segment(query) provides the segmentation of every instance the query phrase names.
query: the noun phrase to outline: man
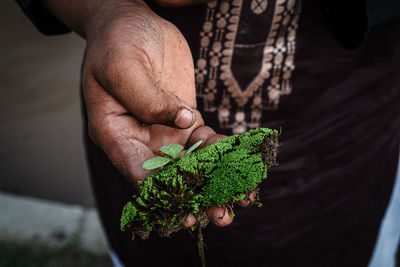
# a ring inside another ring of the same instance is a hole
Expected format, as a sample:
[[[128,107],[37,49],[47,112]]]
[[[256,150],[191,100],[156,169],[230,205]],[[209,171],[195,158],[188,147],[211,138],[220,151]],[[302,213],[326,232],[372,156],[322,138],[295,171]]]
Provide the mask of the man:
[[[205,230],[208,264],[212,266],[238,266],[248,264],[264,266],[366,266],[372,251],[381,219],[390,196],[398,157],[400,114],[398,103],[400,92],[397,87],[400,82],[400,27],[395,26],[366,41],[353,51],[346,50],[335,41],[324,21],[322,4],[315,1],[278,0],[222,1],[178,8],[163,7],[159,5],[195,4],[199,1],[166,1],[150,2],[122,0],[65,1],[57,0],[24,3],[26,12],[43,32],[52,33],[73,30],[87,40],[87,47],[82,76],[82,87],[87,117],[87,146],[93,186],[101,216],[111,246],[126,266],[190,266],[198,264],[194,241],[186,231],[175,234],[169,239],[160,239],[155,236],[145,241],[131,241],[128,235],[119,231],[119,219],[122,207],[134,192],[132,185],[150,175],[140,167],[161,145],[179,143],[189,146],[201,139],[207,145],[225,136],[215,133],[241,133],[253,127],[283,127],[282,144],[279,158],[280,166],[272,171],[270,179],[261,187],[262,209],[239,209],[234,223],[223,229],[211,226]],[[208,214],[219,226],[229,224],[231,219],[223,214],[223,207],[212,207]]]

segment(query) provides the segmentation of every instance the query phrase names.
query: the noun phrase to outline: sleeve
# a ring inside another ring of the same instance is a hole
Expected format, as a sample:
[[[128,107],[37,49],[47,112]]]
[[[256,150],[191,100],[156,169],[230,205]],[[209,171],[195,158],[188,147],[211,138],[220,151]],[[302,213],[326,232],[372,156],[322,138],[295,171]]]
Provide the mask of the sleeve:
[[[396,0],[367,0],[366,7],[367,7],[368,27],[368,32],[373,33],[392,25],[400,22],[400,1]]]
[[[42,33],[46,35],[51,35],[62,34],[72,32],[69,28],[58,20],[44,8],[38,0],[15,0],[20,7],[24,13],[32,22],[38,30]]]
[[[388,0],[325,0],[325,10],[326,20],[336,40],[343,46],[350,49],[357,48],[363,41],[385,29],[400,22],[400,1]]]

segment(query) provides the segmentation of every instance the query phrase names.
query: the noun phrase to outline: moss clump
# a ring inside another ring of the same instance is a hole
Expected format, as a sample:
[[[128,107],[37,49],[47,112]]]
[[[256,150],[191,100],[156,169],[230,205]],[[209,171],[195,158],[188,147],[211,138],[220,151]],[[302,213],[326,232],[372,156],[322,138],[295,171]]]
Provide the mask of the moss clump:
[[[267,177],[267,170],[272,166],[276,165],[276,157],[278,145],[278,131],[265,128],[258,128],[241,135],[233,135],[207,147],[195,151],[190,154],[168,164],[160,171],[151,175],[139,184],[139,196],[133,196],[133,200],[125,205],[121,219],[121,230],[130,230],[141,238],[146,240],[151,230],[157,230],[160,236],[168,236],[172,233],[184,228],[183,223],[186,215],[192,212],[198,220],[197,226],[206,227],[208,219],[205,213],[207,208],[213,205],[219,205],[247,198],[250,191],[255,190],[260,182]]]

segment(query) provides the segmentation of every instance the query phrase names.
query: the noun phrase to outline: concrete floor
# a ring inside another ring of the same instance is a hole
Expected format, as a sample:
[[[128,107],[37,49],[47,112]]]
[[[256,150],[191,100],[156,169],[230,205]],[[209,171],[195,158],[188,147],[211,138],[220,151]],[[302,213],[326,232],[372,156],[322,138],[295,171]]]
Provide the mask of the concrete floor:
[[[8,216],[0,216],[0,240],[19,243],[39,242],[54,247],[62,247],[67,245],[72,242],[79,246],[96,254],[103,255],[107,254],[108,250],[107,242],[103,233],[97,212],[94,208],[85,208],[79,205],[69,205],[58,202],[41,200],[36,198],[18,196],[0,192],[0,213]]]
[[[0,168],[2,172],[0,179],[0,190],[75,204],[93,205],[93,200],[89,185],[81,134],[81,122],[79,98],[79,71],[85,43],[81,38],[74,34],[51,37],[44,36],[38,32],[13,1],[0,1],[0,9],[3,13],[0,17],[0,31],[1,35],[0,50],[0,128]]]

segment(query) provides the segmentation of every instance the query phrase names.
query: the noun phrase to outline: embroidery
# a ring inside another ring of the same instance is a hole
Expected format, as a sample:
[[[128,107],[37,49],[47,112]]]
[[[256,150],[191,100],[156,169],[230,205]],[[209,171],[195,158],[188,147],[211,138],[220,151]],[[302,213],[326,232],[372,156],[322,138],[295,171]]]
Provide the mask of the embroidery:
[[[197,96],[201,98],[204,111],[209,112],[217,112],[220,128],[232,129],[233,133],[242,133],[251,128],[259,127],[263,111],[277,110],[281,96],[290,94],[292,90],[290,80],[294,68],[295,40],[300,12],[300,5],[299,0],[277,0],[273,1],[261,0],[246,1],[242,0],[222,0],[208,3],[205,20],[200,36],[200,50],[198,59],[196,63],[196,80]],[[260,27],[266,30],[259,34]]]
[[[251,10],[256,14],[260,14],[266,10],[268,3],[268,1],[266,0],[252,0],[251,5]]]

